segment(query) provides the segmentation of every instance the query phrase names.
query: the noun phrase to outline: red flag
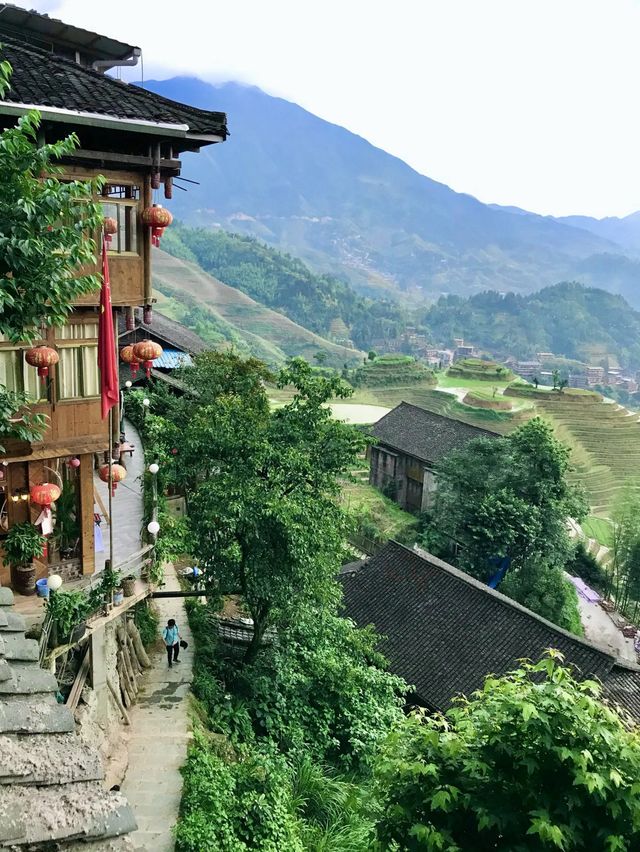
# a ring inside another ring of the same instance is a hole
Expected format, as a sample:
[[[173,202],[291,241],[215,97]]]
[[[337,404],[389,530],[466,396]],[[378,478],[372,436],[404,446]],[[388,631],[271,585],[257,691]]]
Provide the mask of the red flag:
[[[103,281],[101,289],[99,325],[98,332],[98,365],[100,370],[101,390],[102,418],[106,418],[110,409],[119,402],[119,379],[115,353],[115,343],[113,317],[111,302],[111,293],[106,242],[103,237],[102,248],[102,269]]]

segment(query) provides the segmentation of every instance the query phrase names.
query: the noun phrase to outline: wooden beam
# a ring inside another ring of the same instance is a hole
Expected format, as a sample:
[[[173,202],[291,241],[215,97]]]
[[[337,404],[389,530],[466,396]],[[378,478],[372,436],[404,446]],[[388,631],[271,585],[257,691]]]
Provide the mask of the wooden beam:
[[[153,158],[149,156],[126,154],[117,152],[95,151],[87,149],[75,149],[72,155],[61,158],[66,162],[72,162],[79,159],[114,163],[124,165],[133,165],[151,168],[153,162]],[[181,161],[175,158],[169,159],[165,158],[159,160],[160,170],[180,171],[181,167]]]
[[[94,488],[93,477],[93,454],[85,454],[80,457],[80,464],[78,481],[79,485],[80,538],[81,546],[82,570],[83,575],[92,575],[95,570],[94,519],[94,501],[93,492]]]
[[[90,664],[89,646],[86,646],[83,653],[82,662],[71,690],[66,701],[66,705],[73,713],[77,706],[89,672]]]
[[[94,501],[99,507],[102,514],[106,519],[108,524],[111,523],[109,515],[104,505],[104,503],[97,488],[96,489],[94,485]]]

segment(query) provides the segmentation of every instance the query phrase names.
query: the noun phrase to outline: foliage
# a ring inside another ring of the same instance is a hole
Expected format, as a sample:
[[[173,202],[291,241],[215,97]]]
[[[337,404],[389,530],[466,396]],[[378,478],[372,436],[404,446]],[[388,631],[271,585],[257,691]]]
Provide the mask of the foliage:
[[[240,594],[254,621],[254,637],[245,657],[248,662],[257,654],[264,631],[274,620],[285,621],[305,603],[331,600],[335,595],[334,577],[345,539],[346,519],[335,499],[339,490],[338,479],[350,466],[366,442],[358,430],[334,420],[324,404],[335,396],[344,398],[351,392],[338,377],[321,377],[306,363],[296,358],[278,376],[279,386],[292,385],[297,391],[289,404],[269,412],[264,389],[257,385],[218,397],[216,404],[200,406],[182,431],[181,473],[191,490],[189,519],[194,539],[194,554],[222,594]]]
[[[29,412],[26,408],[30,401],[26,394],[13,392],[0,385],[0,452],[5,452],[6,447],[4,442],[8,439],[30,442],[36,441],[40,439],[46,426],[46,416],[42,414]]]
[[[7,561],[12,567],[18,567],[28,565],[37,557],[42,555],[43,550],[46,540],[35,525],[27,522],[12,525],[3,541],[4,554]]]
[[[134,622],[139,631],[142,643],[146,647],[154,644],[158,636],[159,617],[155,608],[147,602],[143,601],[136,605],[134,609]]]
[[[350,374],[349,380],[354,387],[379,387],[406,386],[414,384],[435,384],[434,372],[412,357],[411,356],[379,356],[373,361],[365,360],[364,364]]]
[[[45,602],[46,608],[57,628],[59,639],[68,638],[75,627],[84,621],[91,612],[91,604],[89,599],[82,591],[76,590],[51,592]]]
[[[378,847],[382,850],[506,850],[633,850],[640,844],[640,744],[637,731],[627,729],[617,713],[600,702],[601,686],[591,681],[579,682],[562,663],[561,655],[553,651],[536,664],[524,663],[521,668],[501,678],[487,677],[484,688],[443,716],[412,715],[392,734],[376,771],[383,812],[378,825]]]
[[[592,585],[602,590],[608,585],[609,581],[608,574],[592,554],[588,552],[583,541],[580,540],[576,543],[575,548],[570,560],[567,564],[566,569],[569,574],[580,577],[588,584]]]
[[[461,549],[455,560],[459,567],[486,583],[495,572],[495,559],[509,557],[511,566],[500,590],[558,624],[569,629],[578,629],[577,603],[575,592],[563,578],[562,573],[571,555],[571,546],[566,527],[566,517],[580,518],[587,512],[581,493],[568,483],[569,449],[555,438],[551,427],[539,418],[534,418],[503,439],[477,439],[445,458],[439,465],[435,508],[426,531],[426,546],[442,550],[443,541],[451,539],[459,544]]]
[[[75,298],[99,286],[99,278],[94,274],[81,274],[81,268],[95,263],[95,242],[86,234],[99,227],[102,221],[101,207],[91,199],[101,186],[101,181],[60,181],[60,169],[55,164],[60,158],[71,154],[80,142],[74,134],[57,143],[39,144],[37,140],[40,123],[39,113],[32,111],[19,119],[16,126],[4,130],[0,135],[0,275],[3,283],[0,289],[0,331],[14,341],[33,339],[41,326],[62,325]],[[10,65],[0,62],[0,94],[4,94],[9,86]]]
[[[74,486],[71,481],[66,480],[63,485],[60,496],[56,502],[55,507],[55,537],[59,547],[63,551],[72,548],[80,534],[80,525],[76,515],[76,495]]]
[[[611,583],[606,586],[605,593],[612,593],[619,608],[626,609],[631,601],[640,601],[640,495],[629,483],[621,492],[616,501],[612,515],[613,523],[612,566]]]

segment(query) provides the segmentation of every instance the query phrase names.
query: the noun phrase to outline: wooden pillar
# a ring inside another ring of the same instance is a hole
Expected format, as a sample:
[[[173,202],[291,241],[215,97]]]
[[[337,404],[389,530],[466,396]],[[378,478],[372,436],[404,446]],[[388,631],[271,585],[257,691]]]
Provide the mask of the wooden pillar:
[[[84,454],[80,457],[79,479],[80,501],[80,538],[82,571],[83,575],[90,575],[94,573],[95,567],[94,533],[94,490],[93,467],[93,454]]]
[[[142,226],[142,231],[141,235],[142,243],[143,272],[144,280],[144,304],[151,304],[152,295],[151,256],[151,232],[149,226]],[[150,177],[146,175],[144,184],[143,207],[145,208],[151,206],[153,198]]]

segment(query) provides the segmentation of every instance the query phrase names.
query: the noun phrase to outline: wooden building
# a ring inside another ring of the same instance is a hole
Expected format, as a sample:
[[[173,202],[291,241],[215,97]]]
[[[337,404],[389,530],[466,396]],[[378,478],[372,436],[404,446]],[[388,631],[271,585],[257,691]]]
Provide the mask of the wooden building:
[[[81,141],[73,156],[62,162],[68,179],[104,176],[107,182],[101,196],[105,215],[116,220],[119,227],[111,242],[109,254],[113,306],[120,313],[151,304],[151,234],[141,220],[142,209],[171,197],[173,181],[180,173],[180,153],[225,140],[227,132],[225,114],[195,109],[109,77],[103,72],[116,66],[136,64],[139,48],[5,4],[0,4],[0,56],[12,63],[11,88],[0,103],[0,128],[12,126],[20,115],[35,107],[42,114],[41,139],[50,142],[75,132]],[[60,361],[46,381],[38,380],[36,369],[25,364],[25,347],[0,338],[0,380],[9,390],[26,391],[35,399],[33,409],[48,415],[48,425],[43,440],[33,444],[12,444],[0,459],[0,541],[14,523],[36,520],[41,507],[29,504],[29,487],[48,481],[64,484],[70,495],[75,518],[79,523],[79,535],[62,560],[79,573],[90,574],[94,572],[94,458],[108,449],[107,424],[101,418],[97,346],[99,290],[80,298],[66,326],[45,331],[41,341],[57,350]],[[64,571],[54,533],[48,555],[37,564],[38,576]],[[10,582],[10,570],[0,562],[0,584]]]
[[[436,471],[438,462],[452,451],[463,447],[474,438],[498,438],[496,433],[402,402],[375,424],[371,431],[377,442],[369,449],[370,463],[370,483],[392,498],[404,509],[411,512],[425,511],[432,506],[436,487]]]

